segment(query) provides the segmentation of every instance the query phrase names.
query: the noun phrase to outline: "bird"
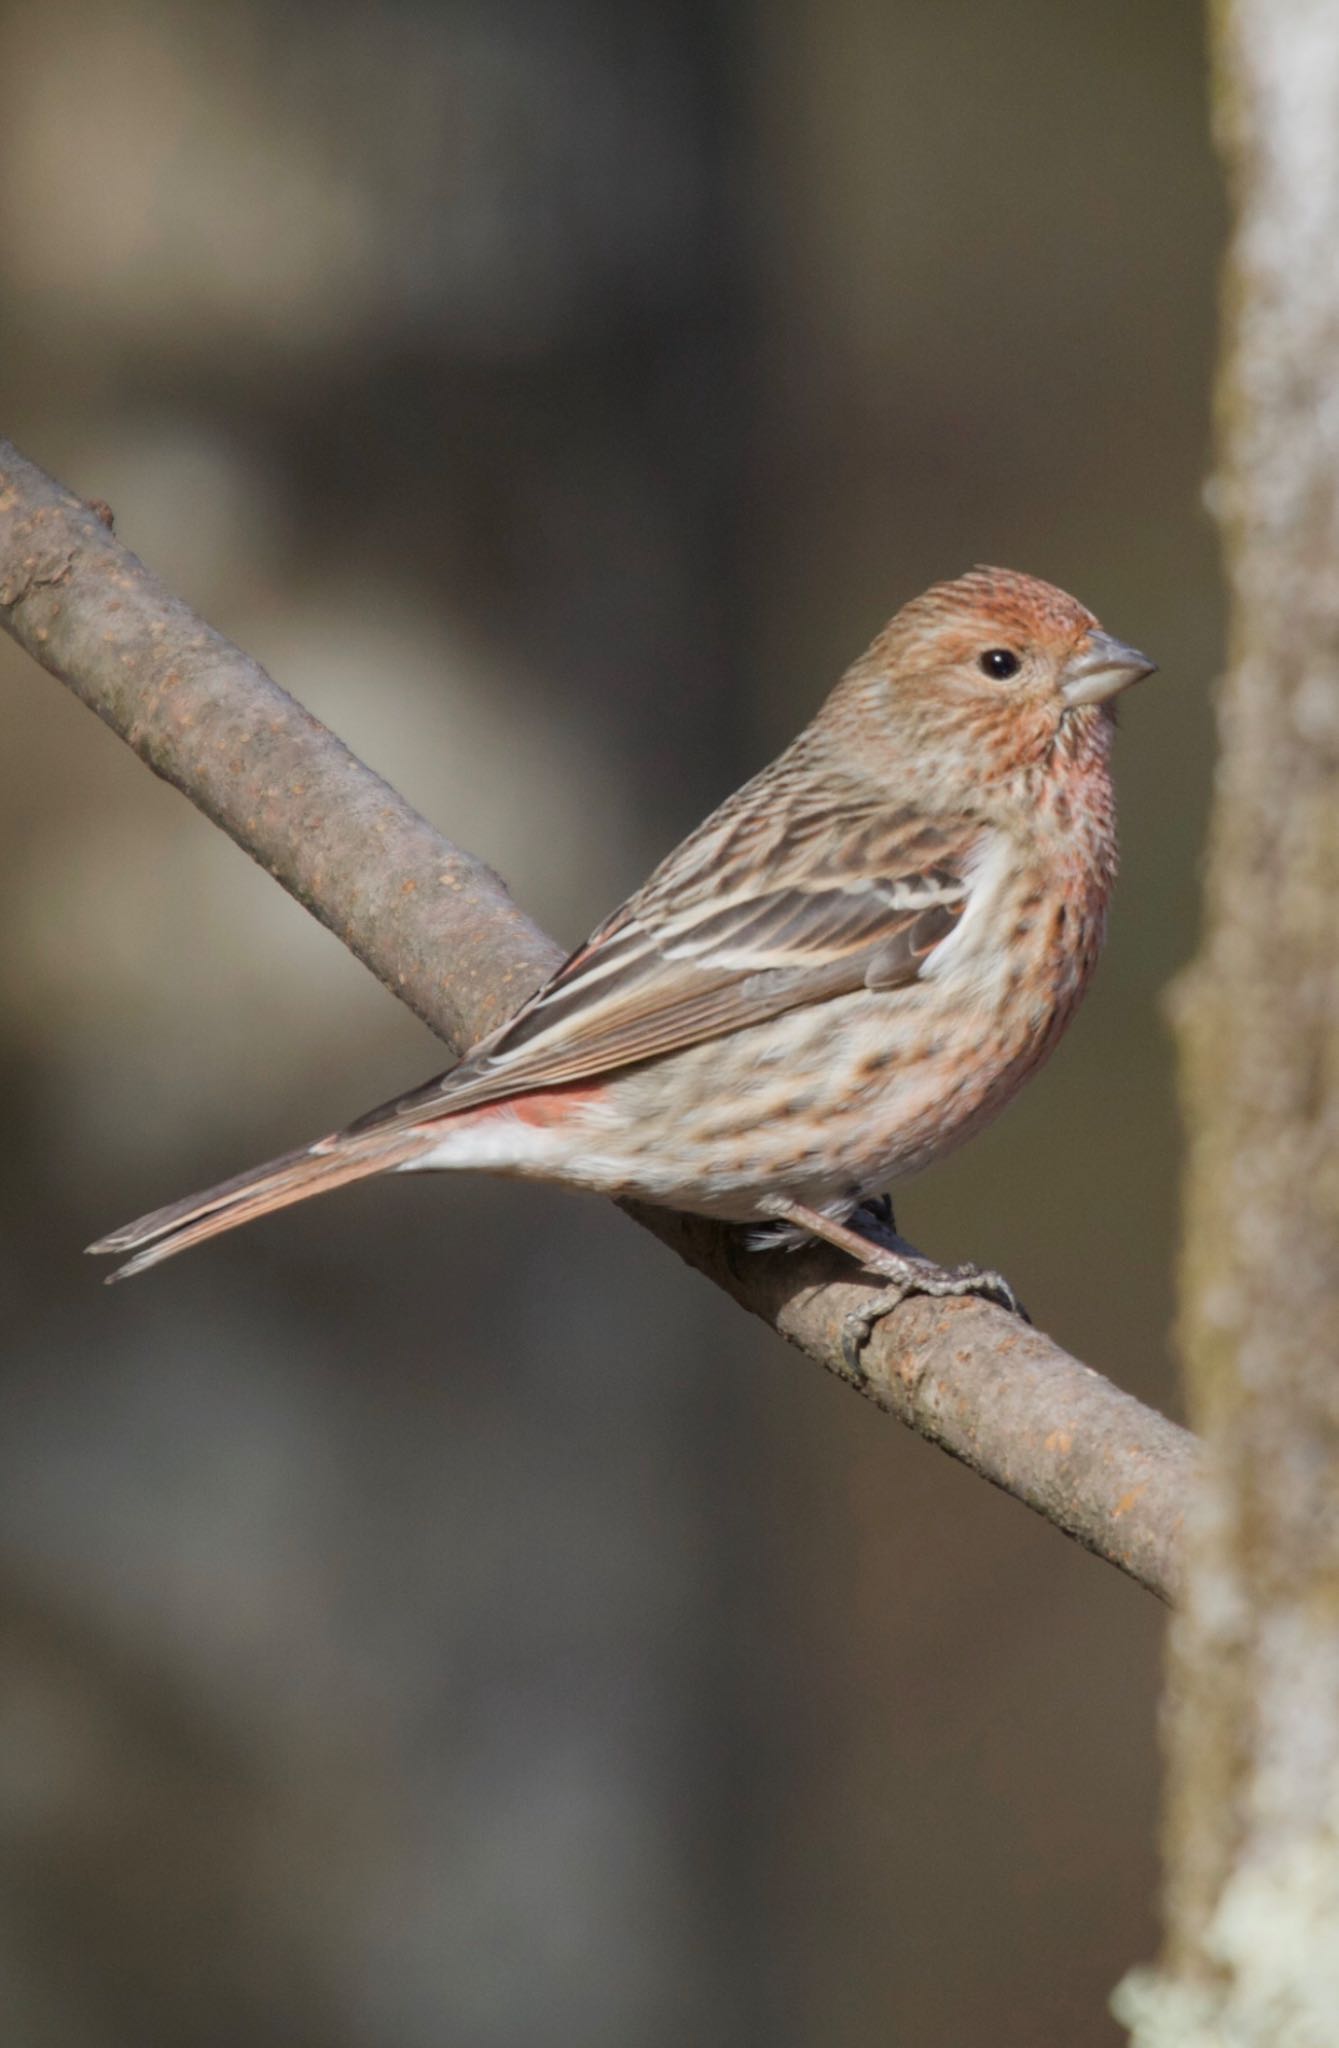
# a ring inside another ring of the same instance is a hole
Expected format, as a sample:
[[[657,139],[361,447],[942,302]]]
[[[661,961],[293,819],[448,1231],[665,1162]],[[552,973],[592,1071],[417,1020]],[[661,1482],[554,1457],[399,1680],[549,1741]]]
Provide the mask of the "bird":
[[[979,566],[906,602],[788,747],[693,830],[516,1013],[448,1071],[324,1138],[110,1232],[89,1251],[131,1255],[108,1278],[122,1280],[240,1224],[370,1174],[474,1168],[545,1180],[719,1219],[760,1249],[827,1239],[893,1285],[860,1316],[861,1331],[905,1293],[977,1293],[1017,1307],[1006,1281],[975,1266],[938,1267],[881,1229],[876,1197],[949,1153],[993,1118],[1051,1053],[1085,993],[1102,947],[1118,858],[1111,758],[1117,696],[1156,667],[1060,588],[1020,572]]]

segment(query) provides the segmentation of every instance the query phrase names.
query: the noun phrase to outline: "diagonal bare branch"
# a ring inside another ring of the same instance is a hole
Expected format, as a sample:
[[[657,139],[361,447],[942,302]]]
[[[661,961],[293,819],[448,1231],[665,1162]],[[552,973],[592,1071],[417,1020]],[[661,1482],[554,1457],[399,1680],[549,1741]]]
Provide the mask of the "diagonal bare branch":
[[[200,619],[112,537],[103,507],[84,503],[0,440],[0,621],[14,638],[294,895],[458,1053],[502,1021],[556,964],[559,949],[520,911],[494,872],[440,835],[249,658]],[[863,1357],[865,1395],[1166,1600],[1179,1584],[1182,1522],[1200,1459],[1195,1439],[1014,1319],[979,1300],[907,1301],[875,1328]],[[702,1221],[638,1207],[636,1218],[819,1365],[842,1377],[841,1324],[872,1287],[826,1247],[788,1258],[743,1255],[731,1234]]]

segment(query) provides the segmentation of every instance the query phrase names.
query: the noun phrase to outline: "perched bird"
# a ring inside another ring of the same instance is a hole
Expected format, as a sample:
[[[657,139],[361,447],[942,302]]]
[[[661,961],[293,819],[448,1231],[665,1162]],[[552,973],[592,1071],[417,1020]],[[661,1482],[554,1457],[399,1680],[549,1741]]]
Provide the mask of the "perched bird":
[[[790,746],[700,825],[512,1018],[445,1075],[311,1145],[116,1230],[89,1249],[134,1255],[111,1278],[127,1276],[247,1220],[364,1176],[386,1171],[474,1168],[545,1179],[754,1226],[754,1243],[829,1238],[896,1284],[865,1322],[904,1291],[1009,1293],[998,1277],[969,1267],[944,1270],[871,1240],[850,1223],[868,1198],[945,1154],[998,1113],[1053,1049],[1086,988],[1103,941],[1117,853],[1110,757],[1116,695],[1155,667],[1062,590],[1019,573],[980,567],[905,604]]]

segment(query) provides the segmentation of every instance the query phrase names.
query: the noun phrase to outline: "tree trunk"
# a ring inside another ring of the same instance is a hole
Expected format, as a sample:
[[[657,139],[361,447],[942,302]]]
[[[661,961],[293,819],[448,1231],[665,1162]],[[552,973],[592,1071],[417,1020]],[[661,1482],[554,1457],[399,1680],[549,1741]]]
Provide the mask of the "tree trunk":
[[[1227,274],[1216,509],[1223,525],[1231,603],[1230,664],[1219,705],[1221,756],[1209,855],[1205,941],[1176,999],[1189,1137],[1181,1337],[1191,1418],[1209,1442],[1213,1466],[1192,1538],[1190,1583],[1172,1635],[1168,1721],[1167,1948],[1161,1973],[1129,1978],[1116,2001],[1140,2048],[1329,2048],[1339,2037],[1339,9],[1325,0],[1228,0],[1214,11],[1216,121],[1237,210]]]

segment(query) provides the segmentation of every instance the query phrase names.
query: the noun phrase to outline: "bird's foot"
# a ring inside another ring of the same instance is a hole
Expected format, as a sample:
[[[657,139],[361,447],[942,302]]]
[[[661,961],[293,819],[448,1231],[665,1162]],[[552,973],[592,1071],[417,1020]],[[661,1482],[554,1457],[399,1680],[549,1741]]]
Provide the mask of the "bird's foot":
[[[842,1357],[854,1380],[863,1380],[866,1376],[860,1355],[875,1325],[908,1298],[918,1295],[939,1298],[973,1296],[992,1302],[1027,1322],[1031,1321],[1009,1282],[998,1272],[966,1263],[947,1268],[907,1251],[895,1250],[887,1244],[871,1244],[864,1266],[894,1283],[849,1313],[843,1321]]]
[[[849,1222],[841,1222],[789,1197],[778,1195],[767,1198],[766,1209],[776,1219],[836,1245],[866,1269],[893,1283],[844,1319],[841,1354],[851,1376],[857,1383],[867,1378],[859,1357],[874,1325],[909,1296],[920,1295],[933,1297],[976,1296],[993,1302],[1025,1321],[1031,1322],[1009,1283],[999,1273],[970,1264],[943,1267],[924,1257],[895,1232],[891,1203],[887,1196],[863,1203]]]

